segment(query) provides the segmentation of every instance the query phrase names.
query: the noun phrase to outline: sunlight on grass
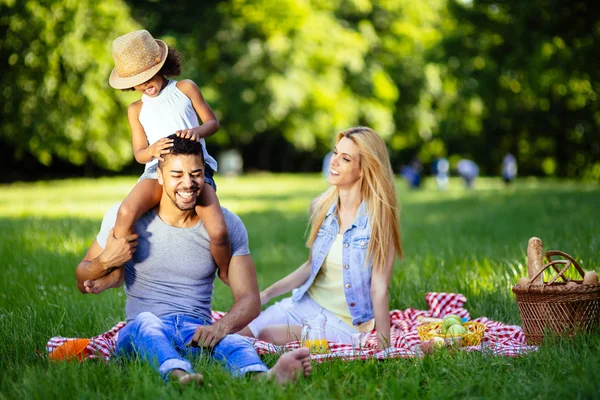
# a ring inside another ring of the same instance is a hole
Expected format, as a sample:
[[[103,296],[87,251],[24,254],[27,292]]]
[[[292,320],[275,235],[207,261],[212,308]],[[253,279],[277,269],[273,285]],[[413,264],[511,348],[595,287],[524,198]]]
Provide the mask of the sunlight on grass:
[[[75,285],[74,269],[97,233],[104,212],[125,197],[137,181],[134,177],[88,179],[0,185],[0,267],[4,273],[0,285],[0,357],[6,377],[0,384],[0,397],[15,398],[59,397],[63,390],[77,391],[73,376],[93,393],[107,390],[118,397],[118,389],[105,389],[107,379],[113,388],[129,388],[128,397],[180,397],[163,383],[149,367],[138,362],[127,363],[125,368],[93,363],[52,365],[32,352],[35,348],[42,353],[46,342],[52,336],[88,337],[103,332],[124,317],[125,296],[122,290],[112,290],[97,296],[81,296]],[[451,180],[450,191],[438,192],[432,179],[425,179],[423,190],[409,190],[404,181],[397,180],[405,258],[396,262],[389,294],[391,309],[425,308],[424,295],[430,291],[463,293],[467,299],[466,307],[474,318],[481,316],[511,324],[521,324],[511,287],[527,273],[526,246],[531,235],[542,238],[546,249],[559,248],[574,255],[586,270],[600,269],[600,187],[572,182],[525,179],[508,188],[498,179],[479,179],[474,190],[466,190],[458,179]],[[300,383],[300,391],[312,390],[318,398],[340,398],[377,393],[379,382],[386,382],[388,392],[411,398],[429,394],[452,393],[451,397],[465,397],[461,388],[468,385],[483,397],[521,397],[506,389],[514,383],[526,389],[532,380],[544,382],[544,392],[519,391],[533,398],[556,395],[566,386],[571,394],[581,387],[580,377],[596,382],[600,379],[600,339],[568,345],[560,343],[518,360],[463,354],[442,354],[420,360],[355,363],[335,362],[316,365],[314,377]],[[216,180],[221,204],[239,214],[246,224],[260,288],[264,288],[296,269],[309,255],[304,244],[310,201],[328,186],[320,175],[261,174]],[[245,380],[234,380],[219,366],[200,358],[195,364],[220,388],[219,396],[210,388],[184,392],[183,398],[235,396],[241,392],[264,398],[297,398],[295,388],[256,387]],[[229,288],[216,281],[213,308],[226,311],[233,302]],[[556,384],[552,366],[559,364],[577,378],[577,383],[566,375]],[[276,357],[265,357],[271,366]],[[459,388],[449,392],[448,383]],[[469,378],[477,370],[477,380]],[[532,379],[531,370],[539,371]]]

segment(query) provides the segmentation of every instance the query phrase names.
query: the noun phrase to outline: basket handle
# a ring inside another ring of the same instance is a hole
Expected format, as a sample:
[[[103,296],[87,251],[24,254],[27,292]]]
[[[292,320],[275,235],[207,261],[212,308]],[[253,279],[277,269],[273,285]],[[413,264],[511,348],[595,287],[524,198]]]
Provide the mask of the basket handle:
[[[568,269],[572,264],[569,260],[554,260],[544,265],[543,268],[538,271],[530,280],[530,284],[536,280],[545,270],[552,266],[556,270],[558,274],[550,281],[546,284],[551,284],[555,282],[559,276],[566,282],[566,280],[563,275]],[[560,271],[556,265],[559,264],[565,264],[564,268]]]
[[[585,274],[585,273],[578,263],[573,257],[566,253],[559,250],[550,250],[545,253],[545,255],[546,259],[550,262],[552,261],[551,257],[554,256],[560,256],[567,259],[568,260],[572,263],[580,274],[582,279],[584,278]],[[563,280],[565,280],[564,277]]]

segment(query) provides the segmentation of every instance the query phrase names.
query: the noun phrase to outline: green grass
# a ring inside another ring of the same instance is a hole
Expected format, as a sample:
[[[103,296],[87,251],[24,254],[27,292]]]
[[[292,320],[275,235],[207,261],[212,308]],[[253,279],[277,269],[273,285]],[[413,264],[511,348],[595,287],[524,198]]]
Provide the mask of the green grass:
[[[76,290],[74,268],[98,231],[103,212],[123,198],[135,182],[135,178],[90,179],[17,184],[0,186],[0,372],[0,398],[199,398],[415,398],[594,398],[600,388],[600,340],[595,336],[544,344],[539,351],[516,359],[443,351],[424,359],[403,359],[380,362],[334,362],[315,365],[313,375],[296,386],[280,388],[272,384],[230,378],[225,370],[202,357],[195,364],[208,378],[205,387],[182,391],[164,384],[148,366],[135,362],[50,363],[43,355],[46,342],[51,336],[89,337],[105,331],[124,317],[124,294],[115,290],[96,296],[82,295]],[[390,295],[391,308],[425,308],[424,294],[429,291],[463,292],[468,300],[466,306],[474,317],[484,316],[507,323],[521,324],[511,287],[526,271],[525,247],[530,236],[541,236],[546,248],[559,248],[581,259],[583,268],[600,270],[600,187],[561,181],[520,180],[516,186],[506,190],[499,180],[481,179],[474,191],[465,191],[457,180],[452,182],[451,191],[438,193],[430,180],[422,191],[409,191],[401,181],[397,184],[402,207],[402,227],[406,258],[396,264]],[[308,203],[327,186],[318,175],[272,175],[268,174],[218,180],[221,203],[240,215],[246,224],[261,289],[287,274],[303,262],[308,253],[304,245]],[[226,311],[233,301],[225,286],[216,282],[213,308]],[[277,357],[268,355],[264,360],[271,366]]]

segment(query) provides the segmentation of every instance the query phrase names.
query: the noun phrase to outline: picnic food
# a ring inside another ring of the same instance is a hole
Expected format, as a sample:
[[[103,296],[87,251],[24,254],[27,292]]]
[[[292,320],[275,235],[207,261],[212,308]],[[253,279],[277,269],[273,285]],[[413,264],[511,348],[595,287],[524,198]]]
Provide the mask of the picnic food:
[[[441,328],[441,333],[446,334],[449,328],[454,325],[461,325],[462,327],[462,321],[454,316],[449,316],[445,318],[444,317]]]
[[[528,242],[527,252],[528,270],[528,276],[530,280],[543,268],[543,245],[541,239],[535,237],[531,237]],[[531,282],[531,284],[536,285],[543,285],[543,274],[540,274],[536,279]]]
[[[547,262],[534,278],[540,277],[545,270],[552,269],[557,273],[546,282],[540,285],[515,286],[511,289],[515,294],[521,317],[526,340],[529,345],[538,345],[542,343],[547,335],[567,336],[571,337],[575,336],[580,332],[596,332],[598,328],[598,317],[600,313],[600,286],[597,275],[594,271],[585,272],[572,256],[559,250],[550,250],[545,253]],[[582,280],[570,278],[574,269]],[[553,260],[555,256],[563,258]]]
[[[438,336],[434,336],[432,340],[433,342],[433,346],[435,349],[439,349],[445,347],[446,345],[446,343],[444,339]]]
[[[523,277],[518,280],[518,285],[521,286],[527,286],[529,284],[530,280],[528,278],[524,277]]]
[[[329,352],[329,348],[328,343],[326,339],[307,339],[301,343],[303,346],[309,348],[311,353],[322,354],[330,353]]]
[[[594,271],[590,271],[586,272],[583,278],[583,282],[582,283],[586,285],[593,284],[597,284],[599,280],[598,278],[598,274]]]
[[[431,343],[434,348],[439,348],[441,344],[434,345],[437,343],[441,343],[439,339],[445,340],[445,345],[470,346],[475,346],[480,344],[483,338],[486,327],[483,323],[473,321],[462,323],[456,320],[456,316],[447,319],[455,323],[449,328],[457,331],[453,333],[447,332],[443,334],[441,327],[444,322],[434,322],[418,326],[417,328],[421,341]],[[456,333],[459,331],[464,333]],[[458,328],[451,328],[454,326]]]
[[[469,332],[468,331],[462,324],[455,324],[457,325],[453,325],[448,328],[447,333],[448,335],[455,336],[460,336],[465,334]]]

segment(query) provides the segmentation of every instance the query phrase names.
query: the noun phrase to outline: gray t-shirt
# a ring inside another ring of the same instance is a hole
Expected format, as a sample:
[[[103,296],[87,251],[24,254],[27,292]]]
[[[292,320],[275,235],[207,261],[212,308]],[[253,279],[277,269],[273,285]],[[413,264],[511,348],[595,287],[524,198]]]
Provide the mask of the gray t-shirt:
[[[126,313],[127,321],[132,321],[140,312],[150,312],[160,317],[176,314],[183,314],[211,322],[211,301],[216,269],[216,265],[210,251],[210,241],[206,230],[201,221],[192,228],[180,228],[171,226],[162,221],[155,211],[151,210],[140,218],[135,224],[135,230],[139,235],[138,245],[132,259],[126,265],[125,273]],[[247,231],[240,218],[223,207],[223,212],[228,229],[232,248],[232,256],[249,255]],[[114,226],[119,205],[118,203],[106,213],[102,222],[101,229],[96,239],[99,245],[104,248],[110,231]]]

